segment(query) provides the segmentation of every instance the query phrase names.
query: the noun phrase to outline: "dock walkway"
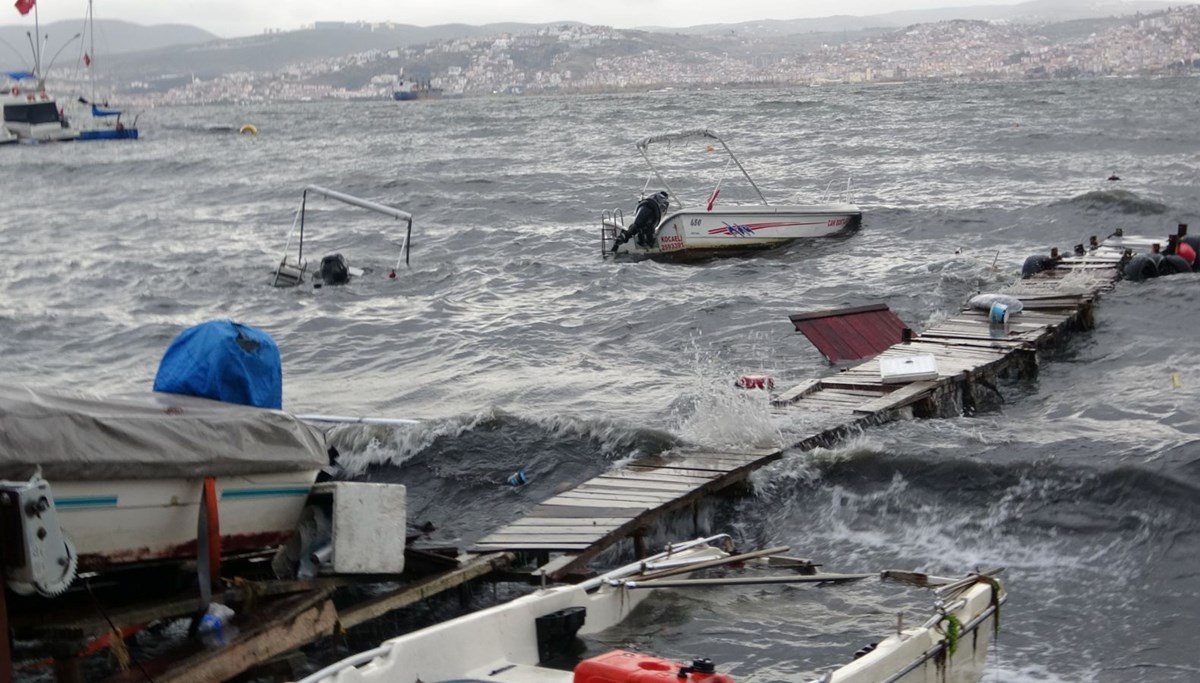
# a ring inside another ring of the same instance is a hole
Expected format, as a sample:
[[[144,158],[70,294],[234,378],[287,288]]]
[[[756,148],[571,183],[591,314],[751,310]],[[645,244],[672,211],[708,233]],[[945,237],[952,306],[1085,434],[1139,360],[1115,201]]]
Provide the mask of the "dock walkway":
[[[774,409],[818,425],[789,445],[773,449],[705,450],[671,453],[645,458],[602,474],[536,505],[528,514],[477,541],[471,552],[487,553],[520,551],[563,554],[538,570],[551,579],[582,572],[588,560],[625,538],[641,539],[665,515],[684,511],[708,494],[744,481],[750,473],[780,458],[787,449],[805,450],[834,443],[849,432],[911,414],[922,418],[958,414],[972,410],[996,391],[994,382],[1001,377],[1037,375],[1038,351],[1059,343],[1075,331],[1093,327],[1093,305],[1098,296],[1115,285],[1130,255],[1150,252],[1155,244],[1166,244],[1168,240],[1122,236],[1118,234],[1056,261],[1052,268],[998,291],[1021,299],[1024,309],[1003,325],[990,323],[986,311],[966,309],[872,358],[828,377],[809,380],[772,398]],[[937,363],[937,378],[900,384],[883,384],[879,359],[932,353]]]

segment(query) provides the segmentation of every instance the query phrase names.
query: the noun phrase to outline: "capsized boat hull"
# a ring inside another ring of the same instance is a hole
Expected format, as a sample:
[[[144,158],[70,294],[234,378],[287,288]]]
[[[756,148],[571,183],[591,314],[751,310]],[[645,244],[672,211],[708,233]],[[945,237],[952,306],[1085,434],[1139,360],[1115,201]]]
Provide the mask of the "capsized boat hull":
[[[641,247],[633,239],[620,246],[616,254],[660,259],[685,260],[777,248],[799,240],[832,236],[856,228],[861,220],[861,209],[850,204],[829,204],[823,205],[738,206],[716,207],[711,211],[700,209],[684,209],[668,214],[657,227],[654,245]]]

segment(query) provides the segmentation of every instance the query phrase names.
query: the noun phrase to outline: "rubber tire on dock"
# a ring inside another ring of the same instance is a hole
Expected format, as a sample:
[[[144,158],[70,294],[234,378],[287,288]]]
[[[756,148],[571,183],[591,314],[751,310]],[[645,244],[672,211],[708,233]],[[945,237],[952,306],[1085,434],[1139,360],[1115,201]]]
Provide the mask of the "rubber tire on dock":
[[[1055,266],[1055,260],[1049,256],[1041,255],[1031,255],[1024,262],[1021,273],[1023,279],[1027,279],[1040,272],[1053,269]]]
[[[1126,265],[1124,269],[1124,277],[1132,281],[1137,282],[1159,276],[1157,264],[1149,255],[1137,255],[1130,260]]]
[[[1158,265],[1158,274],[1162,276],[1192,272],[1192,265],[1187,262],[1183,257],[1176,255],[1164,255]]]

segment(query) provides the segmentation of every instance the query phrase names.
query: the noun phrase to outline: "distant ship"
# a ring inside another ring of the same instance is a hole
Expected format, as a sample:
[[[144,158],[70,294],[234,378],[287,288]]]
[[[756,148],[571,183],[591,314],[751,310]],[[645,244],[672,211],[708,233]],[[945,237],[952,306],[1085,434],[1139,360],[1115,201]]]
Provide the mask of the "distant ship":
[[[399,101],[405,101],[425,99],[434,99],[439,98],[443,95],[443,90],[439,88],[433,88],[429,82],[410,81],[406,79],[402,79],[399,84],[397,89],[393,92],[393,99]]]

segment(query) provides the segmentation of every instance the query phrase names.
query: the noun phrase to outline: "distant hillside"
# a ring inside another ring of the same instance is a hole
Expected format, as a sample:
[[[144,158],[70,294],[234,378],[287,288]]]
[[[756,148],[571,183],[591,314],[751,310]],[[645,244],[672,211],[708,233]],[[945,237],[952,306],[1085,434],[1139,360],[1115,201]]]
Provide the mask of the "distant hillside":
[[[955,20],[1008,21],[1033,24],[1109,17],[1158,11],[1169,7],[1189,3],[1185,1],[1140,0],[1031,0],[1017,5],[988,5],[899,11],[867,16],[838,15],[827,17],[786,20],[767,20],[728,24],[700,25],[681,29],[673,28],[649,27],[644,30],[692,34],[718,34],[753,33],[762,38],[816,32],[836,32],[905,27],[910,25]]]
[[[194,26],[176,24],[165,24],[145,26],[119,20],[95,19],[95,51],[105,58],[117,54],[175,46],[203,43],[220,39],[215,35]],[[74,20],[53,22],[41,26],[43,35],[49,35],[46,51],[48,60],[76,34],[84,32],[85,25],[84,18]],[[0,25],[0,47],[5,42],[31,63],[29,55],[29,41],[25,33],[33,30],[33,23],[26,25]],[[0,53],[0,64],[5,70],[23,68],[30,65],[21,63],[13,50],[3,49]],[[67,47],[59,58],[59,65],[77,59],[78,51],[75,47]]]
[[[497,23],[477,26],[450,24],[427,27],[393,24],[386,28],[354,24],[269,34],[210,42],[181,49],[172,48],[125,54],[109,61],[108,68],[116,77],[139,78],[145,76],[150,65],[154,73],[194,74],[198,78],[206,79],[232,72],[277,70],[287,65],[319,59],[329,59],[372,50],[387,50],[450,39],[535,30],[540,24]]]

